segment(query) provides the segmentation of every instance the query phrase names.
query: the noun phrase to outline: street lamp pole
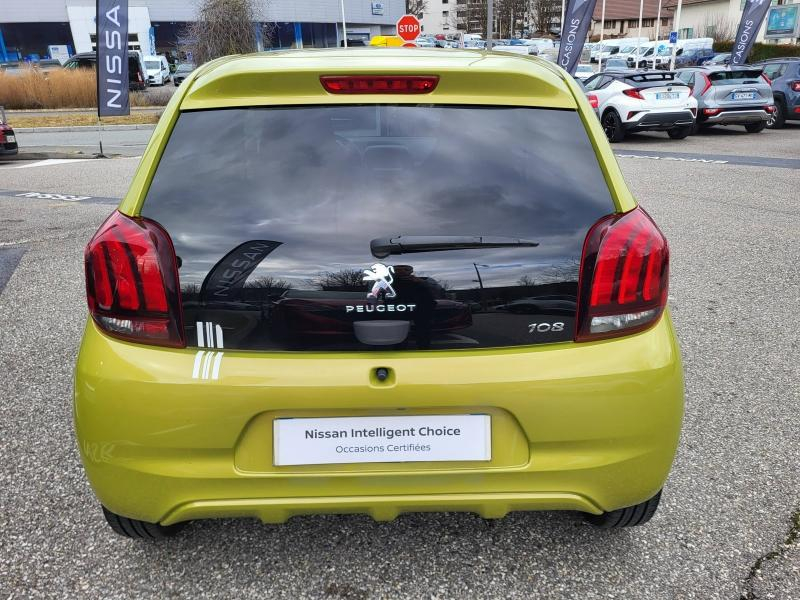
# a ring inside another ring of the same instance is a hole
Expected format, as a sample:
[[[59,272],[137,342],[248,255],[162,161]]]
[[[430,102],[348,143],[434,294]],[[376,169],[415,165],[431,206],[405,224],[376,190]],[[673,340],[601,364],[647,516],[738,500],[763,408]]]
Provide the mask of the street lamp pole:
[[[680,27],[680,23],[682,4],[682,0],[678,0],[674,24],[674,31],[678,32],[679,36]],[[676,54],[677,50],[677,43],[672,45],[671,54],[670,65],[669,69],[670,71],[674,70]]]
[[[346,48],[348,47],[348,43],[346,30],[345,11],[344,4],[344,0],[340,0],[340,4],[342,20],[342,30],[343,34],[344,46]]]
[[[487,5],[487,33],[486,48],[489,52],[492,48],[493,32],[493,8],[494,0],[488,0]]]

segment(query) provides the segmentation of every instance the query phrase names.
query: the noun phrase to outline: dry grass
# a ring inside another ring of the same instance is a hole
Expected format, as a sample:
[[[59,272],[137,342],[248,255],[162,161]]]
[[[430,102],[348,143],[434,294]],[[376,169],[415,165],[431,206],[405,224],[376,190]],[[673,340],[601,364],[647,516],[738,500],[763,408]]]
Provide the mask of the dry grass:
[[[96,80],[94,71],[88,69],[43,71],[35,68],[27,68],[12,73],[0,71],[0,105],[9,110],[75,108],[96,108]],[[169,86],[146,93],[136,92],[131,94],[131,106],[158,106],[166,104],[174,91]]]
[[[66,113],[49,116],[39,116],[15,115],[9,119],[9,124],[14,128],[41,127],[97,126],[97,115],[93,113]],[[146,112],[122,117],[103,117],[101,121],[102,125],[131,124],[153,124],[157,123],[160,115],[158,113]]]

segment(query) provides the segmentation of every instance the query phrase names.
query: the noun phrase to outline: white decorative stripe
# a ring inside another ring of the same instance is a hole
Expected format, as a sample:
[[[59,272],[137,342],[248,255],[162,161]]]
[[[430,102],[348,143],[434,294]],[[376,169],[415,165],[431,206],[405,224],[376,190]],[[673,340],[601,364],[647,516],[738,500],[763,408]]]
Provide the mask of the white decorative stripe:
[[[216,381],[219,377],[219,373],[222,359],[224,352],[220,352],[215,354],[217,355],[214,360],[214,364],[212,372],[212,379]]]
[[[194,364],[192,374],[192,379],[197,379],[199,375],[201,361],[206,351],[198,351],[196,355],[194,360]]]
[[[204,337],[203,332],[204,326],[203,322],[196,322],[197,337],[198,343],[197,341],[199,347],[205,347]]]
[[[223,334],[222,329],[220,325],[215,325],[216,339],[216,343],[215,347],[220,348],[224,348],[223,339]]]

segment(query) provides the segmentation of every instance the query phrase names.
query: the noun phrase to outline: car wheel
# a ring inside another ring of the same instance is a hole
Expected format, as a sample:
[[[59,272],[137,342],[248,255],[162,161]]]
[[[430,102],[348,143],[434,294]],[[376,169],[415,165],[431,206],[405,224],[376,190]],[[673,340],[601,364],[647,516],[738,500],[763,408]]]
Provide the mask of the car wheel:
[[[775,110],[770,115],[766,126],[771,129],[780,129],[785,126],[786,114],[786,109],[782,100],[776,99],[774,106]]]
[[[685,139],[693,130],[693,126],[686,126],[688,127],[673,128],[675,129],[668,130],[668,134],[671,139],[678,139],[676,140]]]
[[[766,128],[768,122],[762,121],[761,122],[748,124],[745,125],[745,128],[748,133],[756,133],[760,132]]]
[[[625,132],[619,115],[612,108],[603,115],[601,124],[609,142],[614,143],[623,141],[625,137]]]
[[[166,538],[175,535],[185,527],[186,523],[178,523],[173,525],[167,526],[124,517],[112,512],[103,506],[102,509],[106,520],[115,533],[125,537],[136,539],[145,539],[149,540]]]
[[[610,529],[636,526],[645,524],[650,520],[657,510],[662,492],[660,491],[654,496],[648,500],[639,504],[596,515],[586,515],[586,520],[595,527]]]

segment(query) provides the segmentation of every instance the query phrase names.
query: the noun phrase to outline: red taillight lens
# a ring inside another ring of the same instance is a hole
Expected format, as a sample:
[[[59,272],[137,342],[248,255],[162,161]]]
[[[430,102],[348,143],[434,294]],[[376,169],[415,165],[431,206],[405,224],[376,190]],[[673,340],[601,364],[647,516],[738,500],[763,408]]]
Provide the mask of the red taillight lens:
[[[335,94],[385,94],[389,93],[410,94],[421,94],[433,92],[439,81],[439,76],[432,75],[430,76],[321,76],[320,81],[327,92]]]
[[[594,225],[585,239],[580,273],[578,318],[575,337],[576,341],[587,341],[625,335],[648,328],[660,317],[667,302],[669,253],[666,239],[646,212],[639,207],[625,214],[607,216]]]
[[[719,114],[722,110],[718,108],[704,108],[703,110],[703,114],[706,115],[711,116]]]
[[[185,347],[181,315],[177,263],[172,243],[168,235],[157,223],[141,218],[132,218],[115,211],[102,225],[86,247],[85,264],[87,298],[90,314],[99,327],[110,334],[127,340],[166,346]]]
[[[623,90],[623,94],[632,98],[640,99],[642,100],[644,99],[639,90],[634,88],[631,88]]]
[[[793,91],[800,92],[800,81],[794,81],[789,83],[790,86]]]
[[[773,105],[767,105],[769,106],[765,106],[765,111],[769,113],[773,113],[776,111],[776,107]]]
[[[593,109],[597,109],[599,106],[599,102],[598,97],[594,94],[587,94],[587,99],[590,105]]]
[[[701,95],[703,95],[711,88],[712,84],[711,80],[710,79],[705,73],[700,73],[704,79],[705,83],[701,93]]]
[[[769,78],[765,73],[762,73],[761,76],[769,86],[772,82]]]

